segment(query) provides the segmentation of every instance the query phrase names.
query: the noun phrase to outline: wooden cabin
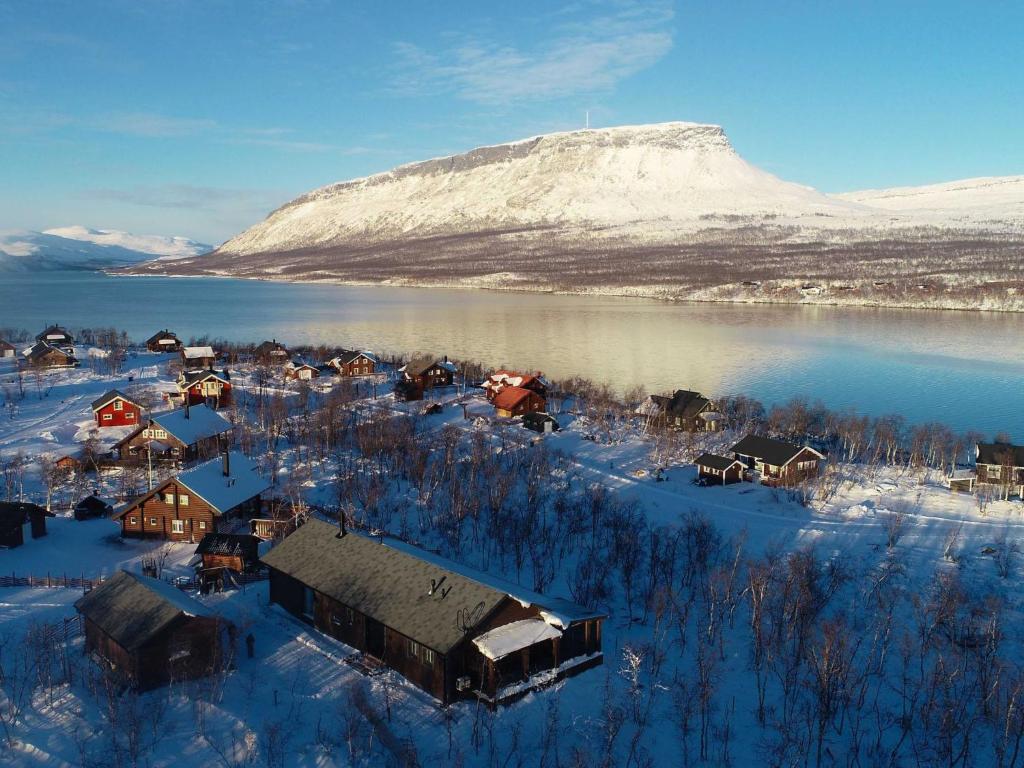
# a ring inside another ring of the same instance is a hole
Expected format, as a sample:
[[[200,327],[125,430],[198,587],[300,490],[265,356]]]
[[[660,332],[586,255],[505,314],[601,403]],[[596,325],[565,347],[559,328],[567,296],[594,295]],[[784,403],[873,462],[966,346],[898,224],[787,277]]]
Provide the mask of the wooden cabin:
[[[185,346],[180,348],[182,367],[187,370],[209,369],[216,363],[216,354],[211,346],[206,345],[204,346]]]
[[[730,449],[734,458],[740,461],[746,469],[758,476],[763,484],[771,486],[790,487],[797,485],[806,479],[816,477],[819,471],[819,464],[825,456],[812,448],[756,435],[748,435]]]
[[[368,352],[354,351],[345,351],[331,359],[327,364],[338,375],[344,377],[351,377],[373,375],[376,371],[377,361],[375,357]]]
[[[197,406],[187,406],[144,419],[137,429],[113,445],[121,461],[129,463],[138,462],[147,462],[151,459],[185,463],[212,456],[220,452],[222,446],[232,429],[231,423],[213,409],[202,404]]]
[[[148,690],[164,684],[206,676],[219,670],[224,661],[230,623],[174,586],[156,579],[120,570],[113,577],[94,588],[74,604],[83,619],[86,650],[128,684],[139,690]]]
[[[550,433],[560,431],[560,425],[555,417],[543,411],[525,413],[522,418],[523,426],[533,431],[540,433]]]
[[[64,348],[73,347],[75,342],[73,335],[68,332],[65,328],[57,325],[51,325],[35,337],[37,342],[41,342],[53,346]]]
[[[35,368],[70,368],[79,366],[79,362],[72,352],[70,347],[62,348],[51,345],[43,341],[38,341],[23,352],[27,366]]]
[[[431,358],[416,358],[399,369],[403,376],[404,380],[415,384],[422,390],[452,385],[457,368],[445,356],[442,361]]]
[[[722,422],[722,416],[716,410],[715,403],[697,392],[688,390],[676,390],[671,396],[663,395],[651,395],[645,403],[638,409],[640,413],[651,418],[658,424],[680,430],[694,432],[717,430]]]
[[[146,347],[148,351],[157,353],[174,352],[179,352],[183,349],[183,344],[175,334],[166,329],[156,333],[146,341]]]
[[[424,391],[417,381],[400,380],[395,383],[393,388],[394,396],[396,401],[418,401],[423,399]]]
[[[142,422],[142,406],[116,389],[111,390],[92,402],[92,410],[98,428],[128,426],[136,426]]]
[[[512,386],[505,386],[495,395],[491,401],[497,416],[508,418],[522,416],[528,413],[544,411],[546,407],[546,401],[542,396],[531,390]]]
[[[397,541],[373,538],[311,518],[261,559],[270,570],[270,599],[297,617],[369,657],[372,663],[383,663],[444,704],[463,698],[478,699],[490,704],[511,700],[533,688],[602,664],[602,614],[561,599],[548,598]]]
[[[194,543],[209,533],[223,531],[226,527],[237,523],[247,528],[250,518],[257,517],[261,508],[261,496],[271,485],[259,475],[253,462],[240,452],[232,451],[166,479],[150,491],[131,502],[114,516],[121,526],[123,538],[155,538]]]
[[[231,403],[231,384],[230,375],[227,370],[217,371],[211,368],[203,370],[184,370],[180,372],[176,383],[177,393],[174,399],[179,400],[183,403],[187,402],[192,405],[205,404],[213,408],[228,407]]]
[[[79,501],[73,509],[74,518],[79,521],[96,518],[110,517],[114,511],[113,506],[96,495],[92,494]]]
[[[1015,494],[1024,499],[1024,447],[1007,443],[977,443],[976,450],[977,485],[1001,489],[1006,497]]]
[[[533,374],[522,374],[517,372],[502,369],[490,375],[482,384],[486,396],[489,401],[493,400],[497,394],[507,387],[516,387],[534,392],[542,398],[546,399],[548,384],[540,372]]]
[[[4,339],[0,339],[0,359],[7,358],[12,358],[16,357],[16,349],[14,345]]]
[[[275,340],[264,341],[254,349],[254,358],[255,362],[265,365],[285,365],[290,358],[290,354],[286,347]]]
[[[260,569],[259,550],[260,538],[252,534],[209,533],[201,539],[195,551],[196,556],[201,557],[201,568],[205,572],[221,569],[227,569],[236,573],[249,573]]]
[[[294,360],[287,363],[284,367],[284,372],[286,380],[309,381],[319,377],[320,373],[319,369],[315,366],[298,360]]]
[[[736,458],[707,453],[703,453],[695,462],[698,470],[698,478],[704,485],[725,485],[742,481],[744,472],[744,464]]]
[[[22,502],[0,502],[0,547],[13,548],[24,544],[25,527],[28,527],[32,539],[46,537],[46,518],[49,513],[42,507],[32,503]]]

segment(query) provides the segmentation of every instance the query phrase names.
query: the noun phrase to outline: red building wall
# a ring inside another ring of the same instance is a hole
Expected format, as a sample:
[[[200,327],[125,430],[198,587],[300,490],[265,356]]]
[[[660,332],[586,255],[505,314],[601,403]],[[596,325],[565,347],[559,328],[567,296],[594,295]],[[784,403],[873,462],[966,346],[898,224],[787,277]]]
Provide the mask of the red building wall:
[[[94,415],[98,427],[135,426],[141,422],[141,409],[136,405],[120,400],[114,400],[99,409]],[[118,410],[114,407],[120,403],[122,410]]]

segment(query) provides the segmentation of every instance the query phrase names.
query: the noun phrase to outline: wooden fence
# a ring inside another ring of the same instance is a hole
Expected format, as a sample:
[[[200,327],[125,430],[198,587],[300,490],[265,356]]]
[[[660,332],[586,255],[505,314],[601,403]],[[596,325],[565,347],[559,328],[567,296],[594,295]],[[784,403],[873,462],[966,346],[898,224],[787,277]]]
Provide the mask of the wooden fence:
[[[88,578],[83,576],[53,575],[48,573],[44,576],[29,575],[21,576],[13,574],[7,575],[0,575],[0,587],[21,587],[66,588],[80,589],[87,592],[104,582],[107,577]],[[230,580],[238,585],[244,585],[269,579],[268,571],[261,571],[256,573],[231,574]],[[199,579],[194,577],[187,578],[181,577],[164,577],[164,581],[174,585],[183,590],[199,590],[201,583]]]

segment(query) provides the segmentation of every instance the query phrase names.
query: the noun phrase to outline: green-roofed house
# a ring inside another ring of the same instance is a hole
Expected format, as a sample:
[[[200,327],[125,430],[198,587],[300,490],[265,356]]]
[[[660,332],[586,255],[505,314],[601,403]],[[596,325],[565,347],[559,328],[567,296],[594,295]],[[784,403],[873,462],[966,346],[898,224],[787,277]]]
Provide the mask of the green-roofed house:
[[[325,633],[362,652],[371,666],[379,662],[393,669],[446,705],[460,698],[478,698],[489,704],[512,700],[530,690],[602,664],[602,614],[564,599],[546,597],[396,540],[368,537],[312,518],[261,559],[270,570],[270,600]]]

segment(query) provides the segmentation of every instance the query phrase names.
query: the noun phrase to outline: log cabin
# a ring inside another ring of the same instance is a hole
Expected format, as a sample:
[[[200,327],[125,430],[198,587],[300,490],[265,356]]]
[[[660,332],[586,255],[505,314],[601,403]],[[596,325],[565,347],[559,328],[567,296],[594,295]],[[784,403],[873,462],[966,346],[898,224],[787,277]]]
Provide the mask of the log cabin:
[[[121,526],[122,536],[128,538],[155,538],[194,543],[209,533],[224,531],[236,526],[248,528],[250,519],[258,516],[261,506],[261,496],[270,486],[269,482],[260,476],[254,463],[242,453],[230,450],[219,457],[198,465],[165,480],[150,491],[130,502],[113,516]]]
[[[1007,443],[977,443],[976,450],[977,485],[992,488],[1000,488],[1005,499],[1014,493],[1024,499],[1024,447]]]
[[[403,380],[416,384],[422,391],[436,387],[452,385],[457,368],[445,356],[441,361],[431,358],[415,358],[400,368],[399,372],[403,374]]]
[[[210,345],[204,346],[189,346],[181,347],[180,352],[182,365],[184,369],[188,370],[209,369],[216,363],[216,353]]]
[[[356,351],[345,351],[329,360],[327,364],[334,370],[337,375],[344,377],[350,377],[371,375],[376,372],[377,361],[375,357],[368,352]]]
[[[708,453],[704,453],[695,461],[698,471],[698,480],[707,485],[725,485],[741,481],[744,473],[744,464],[736,458],[722,456]]]
[[[194,554],[201,558],[201,567],[204,572],[220,569],[227,569],[236,573],[249,573],[260,569],[259,552],[260,538],[252,534],[208,533],[199,543]]]
[[[142,420],[142,406],[116,389],[109,391],[92,402],[91,406],[97,427],[101,428],[139,425]]]
[[[170,330],[165,329],[156,333],[146,341],[146,347],[148,351],[157,353],[168,352],[180,352],[183,347],[182,341]]]
[[[491,400],[506,387],[517,387],[535,392],[542,398],[546,398],[547,394],[548,383],[540,372],[533,374],[524,374],[502,369],[492,374],[482,383],[487,399]]]
[[[70,368],[79,366],[79,362],[70,348],[61,348],[42,341],[38,341],[23,352],[27,365],[34,368]]]
[[[819,471],[819,463],[825,458],[823,454],[812,448],[756,435],[747,435],[730,449],[733,457],[741,462],[745,468],[759,478],[761,483],[775,487],[793,487],[806,479],[816,477]]]
[[[29,527],[30,535],[34,539],[46,536],[46,518],[49,514],[44,508],[33,503],[21,502],[0,502],[0,547],[13,548],[24,544],[25,527]]]
[[[78,502],[73,509],[74,518],[79,521],[96,518],[108,517],[114,513],[113,506],[93,493]]]
[[[16,355],[16,349],[14,345],[1,338],[0,341],[0,358],[14,358]]]
[[[167,683],[203,677],[218,671],[224,662],[225,652],[229,645],[230,623],[174,586],[156,579],[120,570],[113,577],[94,588],[74,604],[83,619],[86,651],[110,669],[126,683],[138,690],[148,690]]]
[[[213,408],[228,407],[231,403],[231,386],[230,374],[227,370],[219,371],[209,368],[204,370],[184,370],[180,372],[175,383],[177,392],[173,399],[194,405],[205,404]]]
[[[291,360],[284,367],[285,378],[288,380],[309,381],[319,377],[320,373],[319,369],[315,366],[300,360]]]
[[[676,390],[671,396],[663,395],[652,395],[644,402],[637,411],[661,425],[684,431],[716,431],[722,423],[722,416],[716,410],[715,404],[709,399],[697,392],[688,390]]]
[[[278,366],[283,365],[289,360],[290,354],[286,347],[275,340],[264,341],[255,348],[253,355],[256,362],[265,365],[273,365]]]
[[[513,386],[504,386],[493,397],[491,401],[497,416],[507,418],[517,417],[529,413],[544,411],[546,407],[546,401],[542,396],[531,390]]]
[[[51,325],[35,337],[36,341],[45,343],[51,346],[55,346],[61,348],[70,348],[74,346],[75,340],[73,336],[63,327],[56,325]]]
[[[217,412],[204,404],[196,406],[187,406],[144,419],[134,431],[113,445],[121,461],[127,463],[148,462],[150,458],[179,463],[186,463],[212,456],[218,452],[232,430],[232,424]]]
[[[522,419],[524,427],[533,431],[540,433],[550,433],[560,431],[560,425],[555,417],[547,413],[541,411],[524,414]]]
[[[270,600],[312,626],[362,653],[369,665],[382,662],[445,705],[462,698],[478,699],[488,704],[510,701],[534,688],[602,664],[602,625],[605,615],[559,598],[548,598],[395,540],[373,538],[311,518],[261,559],[270,570]]]

